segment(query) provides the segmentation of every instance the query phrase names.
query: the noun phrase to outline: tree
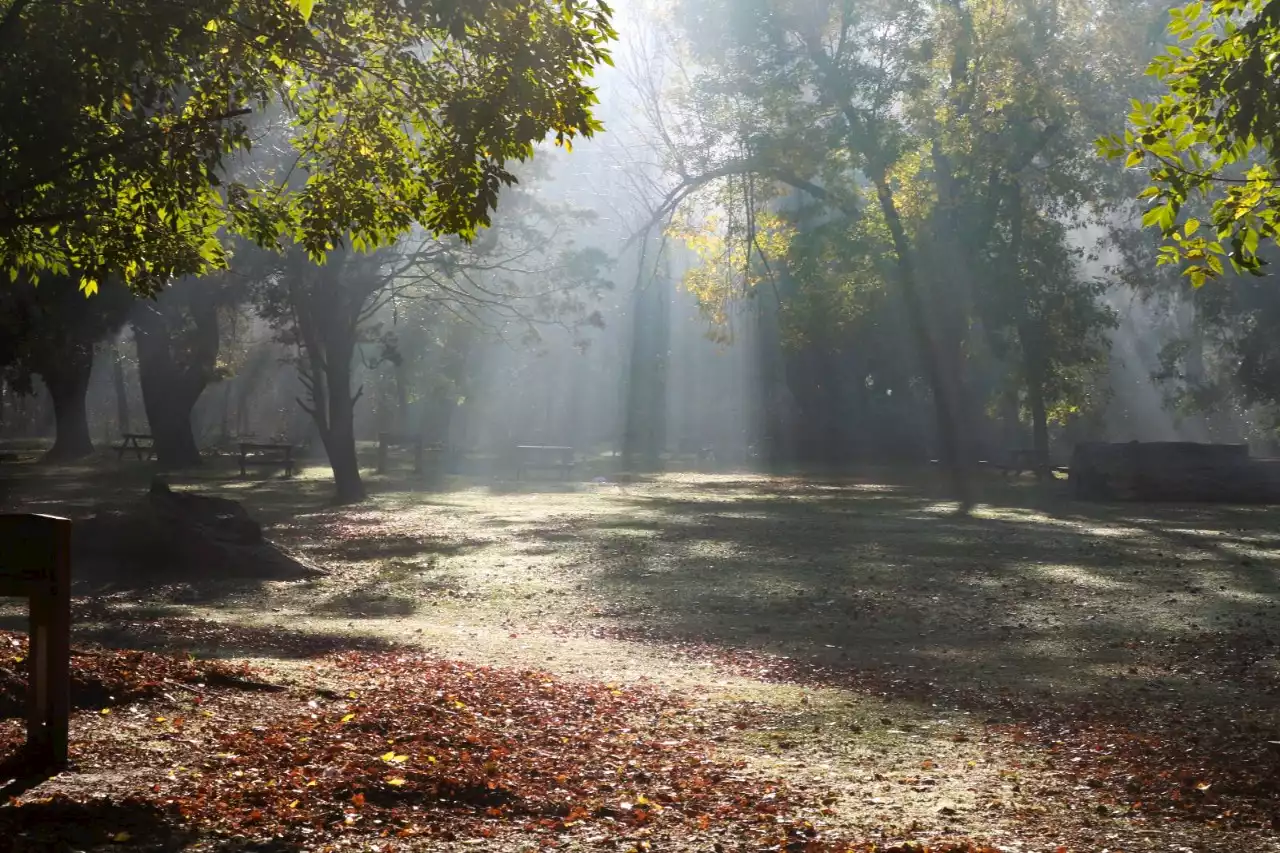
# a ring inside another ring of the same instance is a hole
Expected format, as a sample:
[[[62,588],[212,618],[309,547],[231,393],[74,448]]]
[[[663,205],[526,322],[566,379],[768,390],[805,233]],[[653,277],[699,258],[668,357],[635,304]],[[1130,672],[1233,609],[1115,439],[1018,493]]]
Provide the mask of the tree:
[[[1280,91],[1275,84],[1280,67],[1280,3],[1275,0],[1216,0],[1211,6],[1198,1],[1171,11],[1168,32],[1175,42],[1149,64],[1148,72],[1165,90],[1162,96],[1134,104],[1125,132],[1098,139],[1099,151],[1145,171],[1149,184],[1138,196],[1148,201],[1142,224],[1158,228],[1167,241],[1156,262],[1179,266],[1195,287],[1224,272],[1223,256],[1239,271],[1258,271],[1263,263],[1259,249],[1263,240],[1275,241],[1280,234]],[[1194,214],[1181,221],[1185,206],[1198,201],[1211,202],[1206,223]]]
[[[49,392],[55,416],[56,440],[45,456],[46,461],[59,462],[80,459],[94,452],[85,403],[97,345],[114,336],[125,322],[132,306],[132,296],[120,282],[108,281],[102,286],[99,298],[87,299],[76,289],[72,280],[51,280],[39,286],[22,280],[0,290],[0,367],[12,387],[30,394],[33,376],[40,376]]]
[[[196,403],[209,384],[223,377],[217,362],[221,345],[220,314],[243,298],[245,287],[237,274],[221,273],[203,278],[185,277],[168,286],[154,299],[138,300],[131,315],[144,405],[158,463],[165,467],[188,467],[201,464],[200,451],[193,434],[191,416]]]
[[[808,195],[820,203],[848,239],[847,254],[864,253],[866,291],[878,277],[897,302],[933,405],[940,456],[952,469],[953,489],[963,504],[969,496],[964,467],[972,456],[974,347],[971,336],[984,289],[1022,280],[1007,253],[1014,186],[1053,218],[1085,220],[1100,203],[1096,187],[1102,176],[1081,141],[1091,139],[1116,90],[1111,69],[1117,50],[1095,51],[1105,21],[1125,10],[1066,7],[1053,3],[852,2],[727,4],[717,0],[686,0],[681,24],[694,49],[681,71],[687,81],[675,111],[656,122],[674,179],[666,209],[697,201],[722,211],[734,204],[740,212],[713,219],[725,262],[739,269],[737,292],[746,293],[782,264],[766,243],[775,230],[780,192]],[[819,282],[822,272],[797,292],[843,299]],[[858,263],[850,258],[830,268],[832,285]]]
[[[1037,472],[1044,479],[1050,475],[1049,423],[1064,423],[1068,416],[1081,410],[1097,386],[1097,378],[1106,368],[1110,345],[1106,333],[1117,325],[1115,312],[1099,300],[1108,286],[1103,281],[1085,278],[1080,263],[1082,251],[1069,249],[1062,224],[1038,215],[1034,208],[1014,210],[1006,255],[1009,267],[1002,275],[993,275],[981,294],[980,313],[996,355],[1016,365],[1005,380],[1016,394],[1020,391],[1031,421]]]
[[[77,0],[56,3],[9,0],[0,10],[0,237],[0,259],[12,278],[31,273],[76,271],[90,292],[110,272],[138,290],[151,291],[172,277],[225,267],[224,228],[263,245],[297,244],[317,259],[343,242],[356,246],[387,244],[418,222],[431,233],[472,237],[488,220],[501,187],[514,181],[508,165],[531,157],[534,144],[552,134],[560,144],[600,129],[591,114],[595,93],[585,82],[595,64],[610,61],[605,46],[614,36],[608,5],[567,0],[481,0],[461,5],[434,0],[330,2],[306,0]],[[285,124],[293,153],[286,165],[227,176],[267,121]]]
[[[536,341],[541,326],[556,324],[569,327],[601,324],[591,305],[608,282],[600,276],[608,258],[596,249],[577,249],[572,240],[572,228],[583,212],[546,204],[525,188],[508,190],[500,221],[470,244],[458,239],[428,238],[367,254],[337,250],[326,264],[316,265],[301,247],[285,255],[279,274],[262,280],[254,300],[284,343],[293,348],[307,398],[299,402],[315,422],[331,464],[339,503],[359,502],[365,495],[355,447],[354,412],[364,388],[353,388],[357,354],[367,368],[401,360],[395,336],[386,326],[398,303],[421,300],[502,338]]]

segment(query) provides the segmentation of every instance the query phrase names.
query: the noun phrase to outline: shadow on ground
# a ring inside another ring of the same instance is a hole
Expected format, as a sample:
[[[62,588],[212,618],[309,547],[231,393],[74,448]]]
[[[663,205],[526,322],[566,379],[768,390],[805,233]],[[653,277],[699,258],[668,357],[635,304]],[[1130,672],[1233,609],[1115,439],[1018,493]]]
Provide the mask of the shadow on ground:
[[[841,667],[878,668],[948,685],[1021,691],[1064,699],[1141,691],[1172,691],[1235,704],[1244,689],[1261,696],[1280,687],[1271,636],[1280,636],[1277,510],[1269,508],[1083,505],[1022,489],[1003,489],[967,518],[909,489],[854,482],[786,481],[764,489],[758,480],[728,480],[685,494],[620,496],[621,512],[532,532],[549,544],[575,538],[591,543],[581,565],[602,599],[637,633],[780,653]],[[1222,665],[1249,674],[1244,683],[1219,679]]]

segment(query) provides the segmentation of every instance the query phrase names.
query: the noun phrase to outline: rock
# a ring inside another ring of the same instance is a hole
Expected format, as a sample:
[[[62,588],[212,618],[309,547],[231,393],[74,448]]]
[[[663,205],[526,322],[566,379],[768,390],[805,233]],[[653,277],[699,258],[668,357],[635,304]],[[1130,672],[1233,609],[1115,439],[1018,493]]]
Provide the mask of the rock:
[[[94,515],[73,524],[73,571],[76,577],[92,576],[97,579],[130,582],[248,578],[267,580],[295,580],[322,576],[323,570],[265,539],[258,524],[237,501],[174,491],[157,478],[146,496],[130,506],[98,508]]]

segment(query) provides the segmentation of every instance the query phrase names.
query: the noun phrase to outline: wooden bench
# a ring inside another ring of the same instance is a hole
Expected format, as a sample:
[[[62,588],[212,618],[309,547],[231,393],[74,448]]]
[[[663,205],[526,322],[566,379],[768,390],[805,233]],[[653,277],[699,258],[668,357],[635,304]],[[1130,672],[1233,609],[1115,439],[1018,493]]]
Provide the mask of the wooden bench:
[[[68,519],[36,514],[0,515],[0,596],[26,597],[29,602],[29,623],[27,729],[27,757],[39,768],[60,768],[67,764],[70,708],[70,578],[71,523]]]
[[[122,460],[125,453],[131,451],[135,453],[138,460],[143,460],[145,453],[148,460],[155,457],[154,440],[152,435],[144,434],[124,433],[122,437],[122,442],[116,447],[118,460]]]
[[[516,447],[517,480],[523,479],[525,471],[542,469],[560,471],[563,479],[568,479],[575,465],[573,448],[565,446],[541,446],[524,445]]]
[[[258,466],[283,468],[285,477],[292,477],[294,473],[294,447],[289,444],[243,442],[239,444],[239,456],[240,476],[247,476],[247,466],[254,465]]]
[[[389,449],[396,447],[407,447],[413,449],[414,473],[419,474],[423,473],[424,467],[424,454],[428,451],[436,453],[444,449],[441,444],[435,443],[427,443],[421,435],[409,435],[384,432],[379,434],[379,443],[377,465],[377,471],[380,475],[386,471]]]

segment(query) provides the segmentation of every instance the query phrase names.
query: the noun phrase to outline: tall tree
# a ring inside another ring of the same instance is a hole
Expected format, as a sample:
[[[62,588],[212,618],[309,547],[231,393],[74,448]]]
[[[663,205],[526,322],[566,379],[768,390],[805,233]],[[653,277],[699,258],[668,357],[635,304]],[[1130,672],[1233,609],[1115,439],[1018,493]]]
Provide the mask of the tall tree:
[[[196,402],[210,383],[221,377],[218,362],[221,340],[219,319],[222,311],[236,303],[243,292],[242,282],[223,273],[214,279],[188,277],[177,281],[162,291],[156,299],[138,300],[131,315],[144,405],[158,463],[166,467],[187,467],[201,464],[200,451],[193,434],[191,419]]]
[[[72,461],[91,454],[94,450],[89,427],[86,399],[97,345],[115,336],[127,319],[133,301],[128,289],[114,280],[104,284],[98,298],[86,299],[69,280],[51,280],[38,286],[30,281],[20,281],[0,290],[0,365],[12,387],[30,394],[33,376],[41,377],[52,401],[56,427],[56,442],[44,457],[50,462]]]
[[[795,3],[784,0],[732,5],[718,0],[685,0],[681,30],[692,46],[683,98],[658,126],[674,181],[665,206],[671,210],[711,188],[721,188],[703,200],[715,208],[738,205],[745,214],[716,224],[722,236],[739,245],[737,262],[748,280],[752,255],[763,268],[771,261],[761,243],[766,217],[775,215],[779,183],[819,200],[848,222],[863,220],[862,233],[880,244],[892,286],[917,354],[916,363],[931,392],[941,456],[953,468],[954,490],[963,502],[969,496],[963,465],[971,453],[967,434],[976,409],[969,387],[970,337],[981,289],[990,285],[990,253],[1008,245],[1009,187],[1021,185],[1053,217],[1087,218],[1097,169],[1087,167],[1089,130],[1104,111],[1092,101],[1111,102],[1117,91],[1110,78],[1114,50],[1092,65],[1093,47],[1113,10],[1048,3],[850,2]],[[998,275],[1008,275],[1015,265],[1008,260]],[[866,251],[854,241],[849,251]]]
[[[609,284],[601,275],[608,259],[599,250],[576,248],[572,230],[585,214],[578,210],[545,203],[526,187],[509,189],[500,221],[470,244],[458,239],[425,239],[369,254],[338,250],[327,265],[315,265],[301,249],[286,255],[280,274],[262,281],[255,294],[259,310],[293,351],[308,396],[301,403],[315,423],[328,454],[340,503],[358,502],[365,494],[356,454],[354,416],[363,388],[352,388],[357,354],[370,366],[402,359],[395,345],[399,335],[388,324],[398,303],[422,300],[504,339],[537,340],[539,329],[549,323],[573,327],[601,324],[593,303]]]

